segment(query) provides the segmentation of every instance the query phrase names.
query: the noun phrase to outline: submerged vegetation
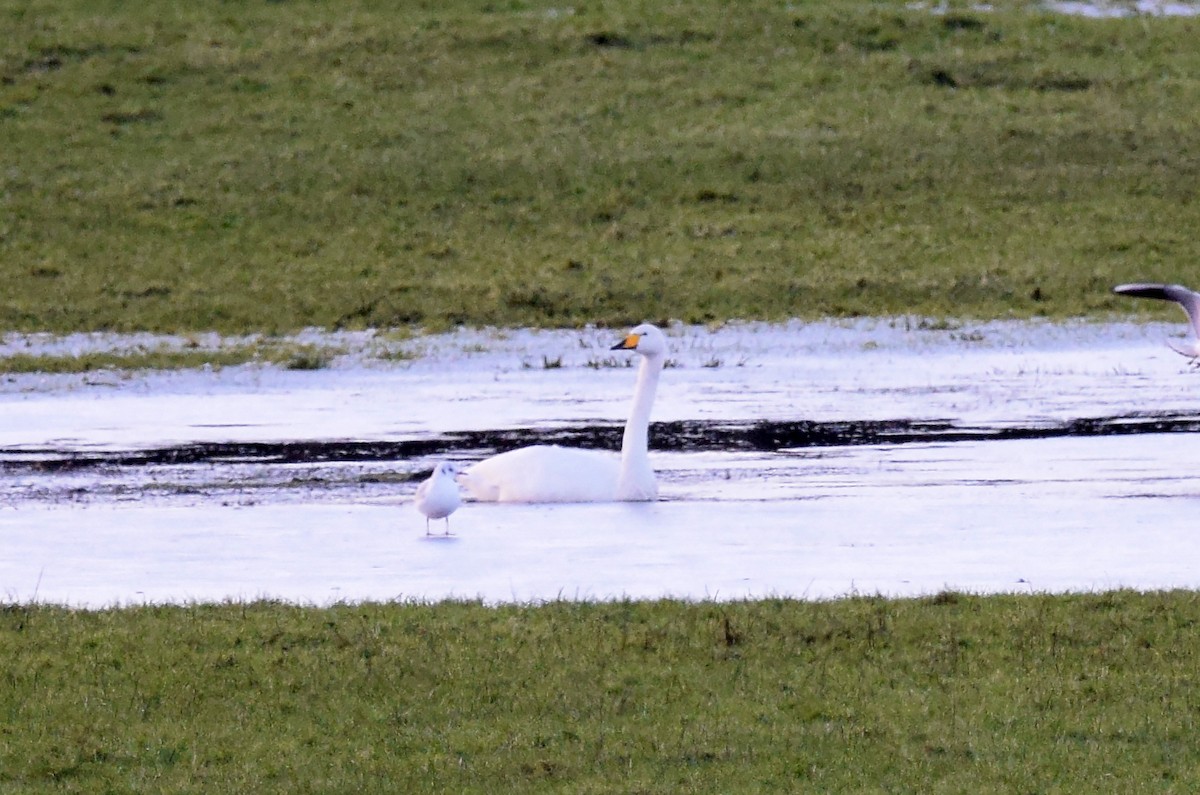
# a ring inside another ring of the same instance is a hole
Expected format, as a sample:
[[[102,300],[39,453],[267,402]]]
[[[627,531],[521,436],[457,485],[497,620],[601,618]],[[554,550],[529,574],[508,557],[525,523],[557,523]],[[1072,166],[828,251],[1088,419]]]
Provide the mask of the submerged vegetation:
[[[0,612],[0,714],[0,788],[9,793],[82,792],[677,792],[899,791],[904,792],[1187,792],[1200,787],[1200,749],[1195,742],[1200,596],[1186,592],[1140,594],[1115,592],[1064,597],[939,595],[922,600],[849,599],[831,603],[767,600],[747,603],[613,602],[488,607],[475,603],[345,605],[321,608],[262,603],[74,611],[46,606],[9,606]]]
[[[908,2],[606,2],[575,5],[528,0],[423,4],[0,2],[0,279],[0,329],[29,331],[126,330],[284,333],[298,329],[470,325],[544,325],[907,314],[935,317],[1061,316],[1162,309],[1113,299],[1110,285],[1142,277],[1194,283],[1200,248],[1194,199],[1200,179],[1200,23],[1196,18],[1089,19],[1048,13],[1027,2],[950,5],[942,14]]]

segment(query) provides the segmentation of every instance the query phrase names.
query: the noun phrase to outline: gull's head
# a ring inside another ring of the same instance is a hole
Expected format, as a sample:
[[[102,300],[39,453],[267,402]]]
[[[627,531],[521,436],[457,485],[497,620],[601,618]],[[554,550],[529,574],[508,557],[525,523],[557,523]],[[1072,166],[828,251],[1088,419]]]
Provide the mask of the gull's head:
[[[647,356],[665,354],[667,349],[666,338],[662,331],[652,324],[642,324],[631,329],[622,341],[613,346],[610,350],[632,350]]]
[[[458,466],[452,462],[440,462],[435,469],[435,476],[454,478],[459,474]]]

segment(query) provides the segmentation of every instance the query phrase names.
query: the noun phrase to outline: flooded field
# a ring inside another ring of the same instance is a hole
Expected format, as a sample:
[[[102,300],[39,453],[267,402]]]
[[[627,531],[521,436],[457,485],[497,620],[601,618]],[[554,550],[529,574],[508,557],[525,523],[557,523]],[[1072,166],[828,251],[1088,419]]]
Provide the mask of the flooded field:
[[[654,504],[506,505],[467,503],[451,518],[452,537],[426,539],[424,519],[410,504],[416,485],[440,459],[468,462],[526,443],[549,442],[616,449],[635,376],[611,331],[541,332],[468,331],[405,341],[403,357],[374,358],[380,340],[369,334],[321,336],[343,353],[322,370],[297,371],[255,366],[165,373],[7,376],[0,385],[0,584],[4,598],[95,605],[271,597],[309,603],[366,599],[480,597],[490,601],[630,597],[734,598],[779,595],[825,598],[853,593],[922,594],[949,588],[980,592],[1200,587],[1193,513],[1200,504],[1200,471],[1193,448],[1200,428],[1200,376],[1165,345],[1184,325],[984,323],[943,329],[900,320],[671,329],[672,354],[654,405],[650,452],[660,479],[660,500]],[[6,339],[0,351],[120,346],[121,338]]]

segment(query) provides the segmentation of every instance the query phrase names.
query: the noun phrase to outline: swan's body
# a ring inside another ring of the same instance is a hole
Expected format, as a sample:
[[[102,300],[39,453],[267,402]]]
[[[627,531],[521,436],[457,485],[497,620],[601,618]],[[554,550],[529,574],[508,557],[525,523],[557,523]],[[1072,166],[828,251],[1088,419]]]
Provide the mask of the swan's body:
[[[446,519],[445,534],[449,536],[449,517],[462,503],[458,485],[454,477],[459,473],[454,463],[444,462],[436,466],[431,477],[419,484],[414,499],[415,506],[426,518],[426,535],[430,534],[429,525],[430,519]]]
[[[542,503],[624,501],[648,501],[657,498],[656,478],[648,456],[648,432],[650,412],[659,378],[666,358],[666,340],[661,331],[652,325],[644,324],[633,329],[613,350],[632,350],[642,355],[631,411],[625,427],[620,455],[605,451],[563,447],[555,445],[536,445],[498,454],[472,466],[463,473],[461,481],[471,496],[480,501]]]
[[[1200,355],[1200,294],[1180,285],[1174,284],[1136,283],[1120,285],[1113,288],[1114,293],[1136,297],[1173,301],[1179,304],[1187,315],[1197,339],[1193,339],[1189,346],[1181,347],[1168,342],[1168,346],[1177,352],[1195,361]]]
[[[620,469],[620,457],[608,451],[564,447],[555,445],[536,445],[513,450],[493,456],[471,467],[463,476],[463,483],[470,495],[481,501],[508,502],[586,502],[609,501],[615,499]]]

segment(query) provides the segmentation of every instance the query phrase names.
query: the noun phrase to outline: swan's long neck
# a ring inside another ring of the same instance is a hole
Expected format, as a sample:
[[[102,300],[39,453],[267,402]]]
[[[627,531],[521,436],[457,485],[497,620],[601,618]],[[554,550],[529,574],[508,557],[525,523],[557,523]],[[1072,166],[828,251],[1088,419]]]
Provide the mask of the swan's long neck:
[[[651,499],[654,493],[642,494],[634,493],[645,489],[647,483],[653,488],[654,476],[649,460],[648,449],[648,429],[651,411],[659,378],[664,365],[665,355],[660,353],[645,356],[639,369],[631,410],[624,430],[621,455],[621,466],[618,487],[618,499]]]

